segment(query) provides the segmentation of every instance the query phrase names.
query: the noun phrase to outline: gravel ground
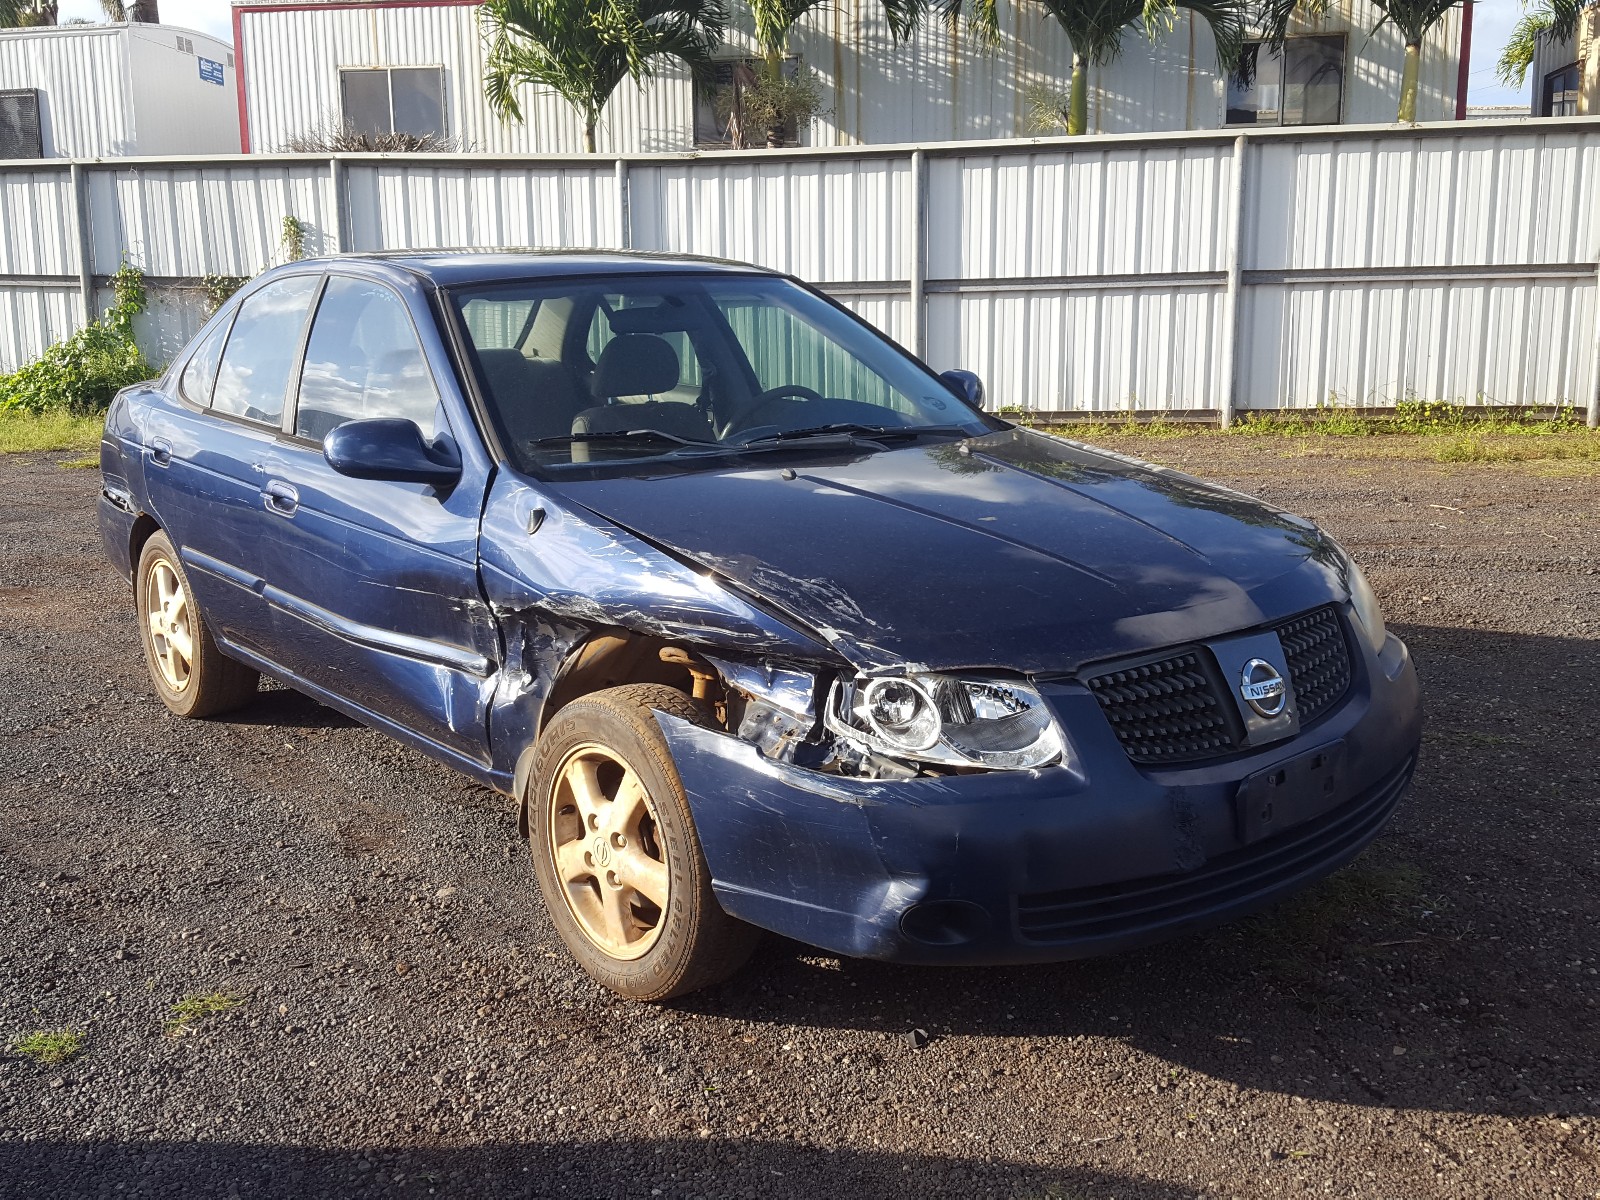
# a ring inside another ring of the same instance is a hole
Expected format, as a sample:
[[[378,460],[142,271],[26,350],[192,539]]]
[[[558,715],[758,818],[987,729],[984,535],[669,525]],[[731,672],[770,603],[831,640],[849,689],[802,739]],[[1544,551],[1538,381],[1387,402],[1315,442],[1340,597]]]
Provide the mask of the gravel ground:
[[[668,1007],[638,1007],[604,995],[571,966],[532,895],[532,871],[503,799],[291,692],[273,689],[235,719],[186,725],[154,701],[137,651],[128,590],[103,562],[93,522],[98,475],[44,456],[0,458],[7,513],[0,654],[6,760],[0,778],[0,1045],[50,1027],[83,1031],[83,1053],[59,1066],[0,1056],[0,1193],[7,1197],[664,1196],[917,1195],[1059,1197],[1600,1197],[1600,959],[1595,714],[1600,711],[1600,475],[1544,476],[1529,468],[1287,456],[1288,442],[1190,439],[1129,446],[1316,516],[1359,554],[1420,664],[1430,707],[1427,749],[1416,787],[1384,837],[1356,864],[1306,895],[1251,922],[1118,959],[1042,968],[952,971],[841,961],[773,938],[734,983]],[[239,1004],[169,1031],[176,1003],[218,992]]]

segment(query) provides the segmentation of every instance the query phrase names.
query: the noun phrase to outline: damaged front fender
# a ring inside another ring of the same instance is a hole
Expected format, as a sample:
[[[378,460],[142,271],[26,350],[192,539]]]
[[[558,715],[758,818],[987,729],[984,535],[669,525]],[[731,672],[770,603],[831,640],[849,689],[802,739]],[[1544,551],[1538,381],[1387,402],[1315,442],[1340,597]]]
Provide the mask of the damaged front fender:
[[[802,660],[825,660],[833,656],[824,645],[722,586],[713,574],[678,562],[628,533],[585,514],[576,516],[554,496],[509,472],[501,472],[492,487],[483,516],[480,543],[481,584],[501,630],[505,656],[491,705],[490,742],[496,769],[510,772],[537,735],[552,688],[565,666],[589,639],[606,630],[623,630],[675,644]]]

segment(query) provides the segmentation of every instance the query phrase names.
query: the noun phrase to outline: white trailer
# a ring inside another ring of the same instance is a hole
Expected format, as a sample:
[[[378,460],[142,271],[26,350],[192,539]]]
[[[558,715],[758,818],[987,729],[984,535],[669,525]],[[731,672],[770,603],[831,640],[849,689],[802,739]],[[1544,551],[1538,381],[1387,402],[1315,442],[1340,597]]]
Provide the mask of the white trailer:
[[[198,32],[165,25],[131,24],[73,25],[0,31],[0,159],[61,158],[91,159],[133,155],[223,154],[240,152],[238,85],[233,50],[228,43]]]

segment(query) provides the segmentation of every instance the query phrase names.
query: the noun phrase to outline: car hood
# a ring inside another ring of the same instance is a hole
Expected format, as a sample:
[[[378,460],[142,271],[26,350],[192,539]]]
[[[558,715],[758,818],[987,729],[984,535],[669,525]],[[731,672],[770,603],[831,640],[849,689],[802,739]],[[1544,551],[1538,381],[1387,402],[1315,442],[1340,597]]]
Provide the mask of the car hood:
[[[1311,523],[1250,498],[1165,469],[1027,430],[1009,429],[978,438],[889,449],[779,451],[732,466],[563,483],[564,496],[671,554],[703,567],[806,627],[859,667],[1005,668],[1034,673],[1072,670],[1083,663],[1240,630],[1345,595],[1341,552]]]

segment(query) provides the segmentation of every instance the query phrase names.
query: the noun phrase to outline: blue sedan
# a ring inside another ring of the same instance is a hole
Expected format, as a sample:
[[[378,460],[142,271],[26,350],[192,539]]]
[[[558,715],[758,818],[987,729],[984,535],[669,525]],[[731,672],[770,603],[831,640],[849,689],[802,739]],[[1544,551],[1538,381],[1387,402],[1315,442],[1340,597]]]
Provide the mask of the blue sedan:
[[[654,1001],[715,983],[741,967],[763,928],[842,954],[927,963],[1018,963],[1116,952],[1257,909],[1333,871],[1379,834],[1410,779],[1420,737],[1419,687],[1407,653],[1349,555],[1311,522],[1173,472],[1008,424],[983,411],[981,384],[968,372],[936,374],[848,312],[793,279],[739,264],[641,255],[568,253],[364,255],[298,262],[266,273],[219,310],[162,378],[119,394],[105,424],[100,521],[108,556],[130,581],[154,692],[177,715],[207,718],[248,703],[263,672],[513,797],[551,921],[581,966],[619,994]]]

